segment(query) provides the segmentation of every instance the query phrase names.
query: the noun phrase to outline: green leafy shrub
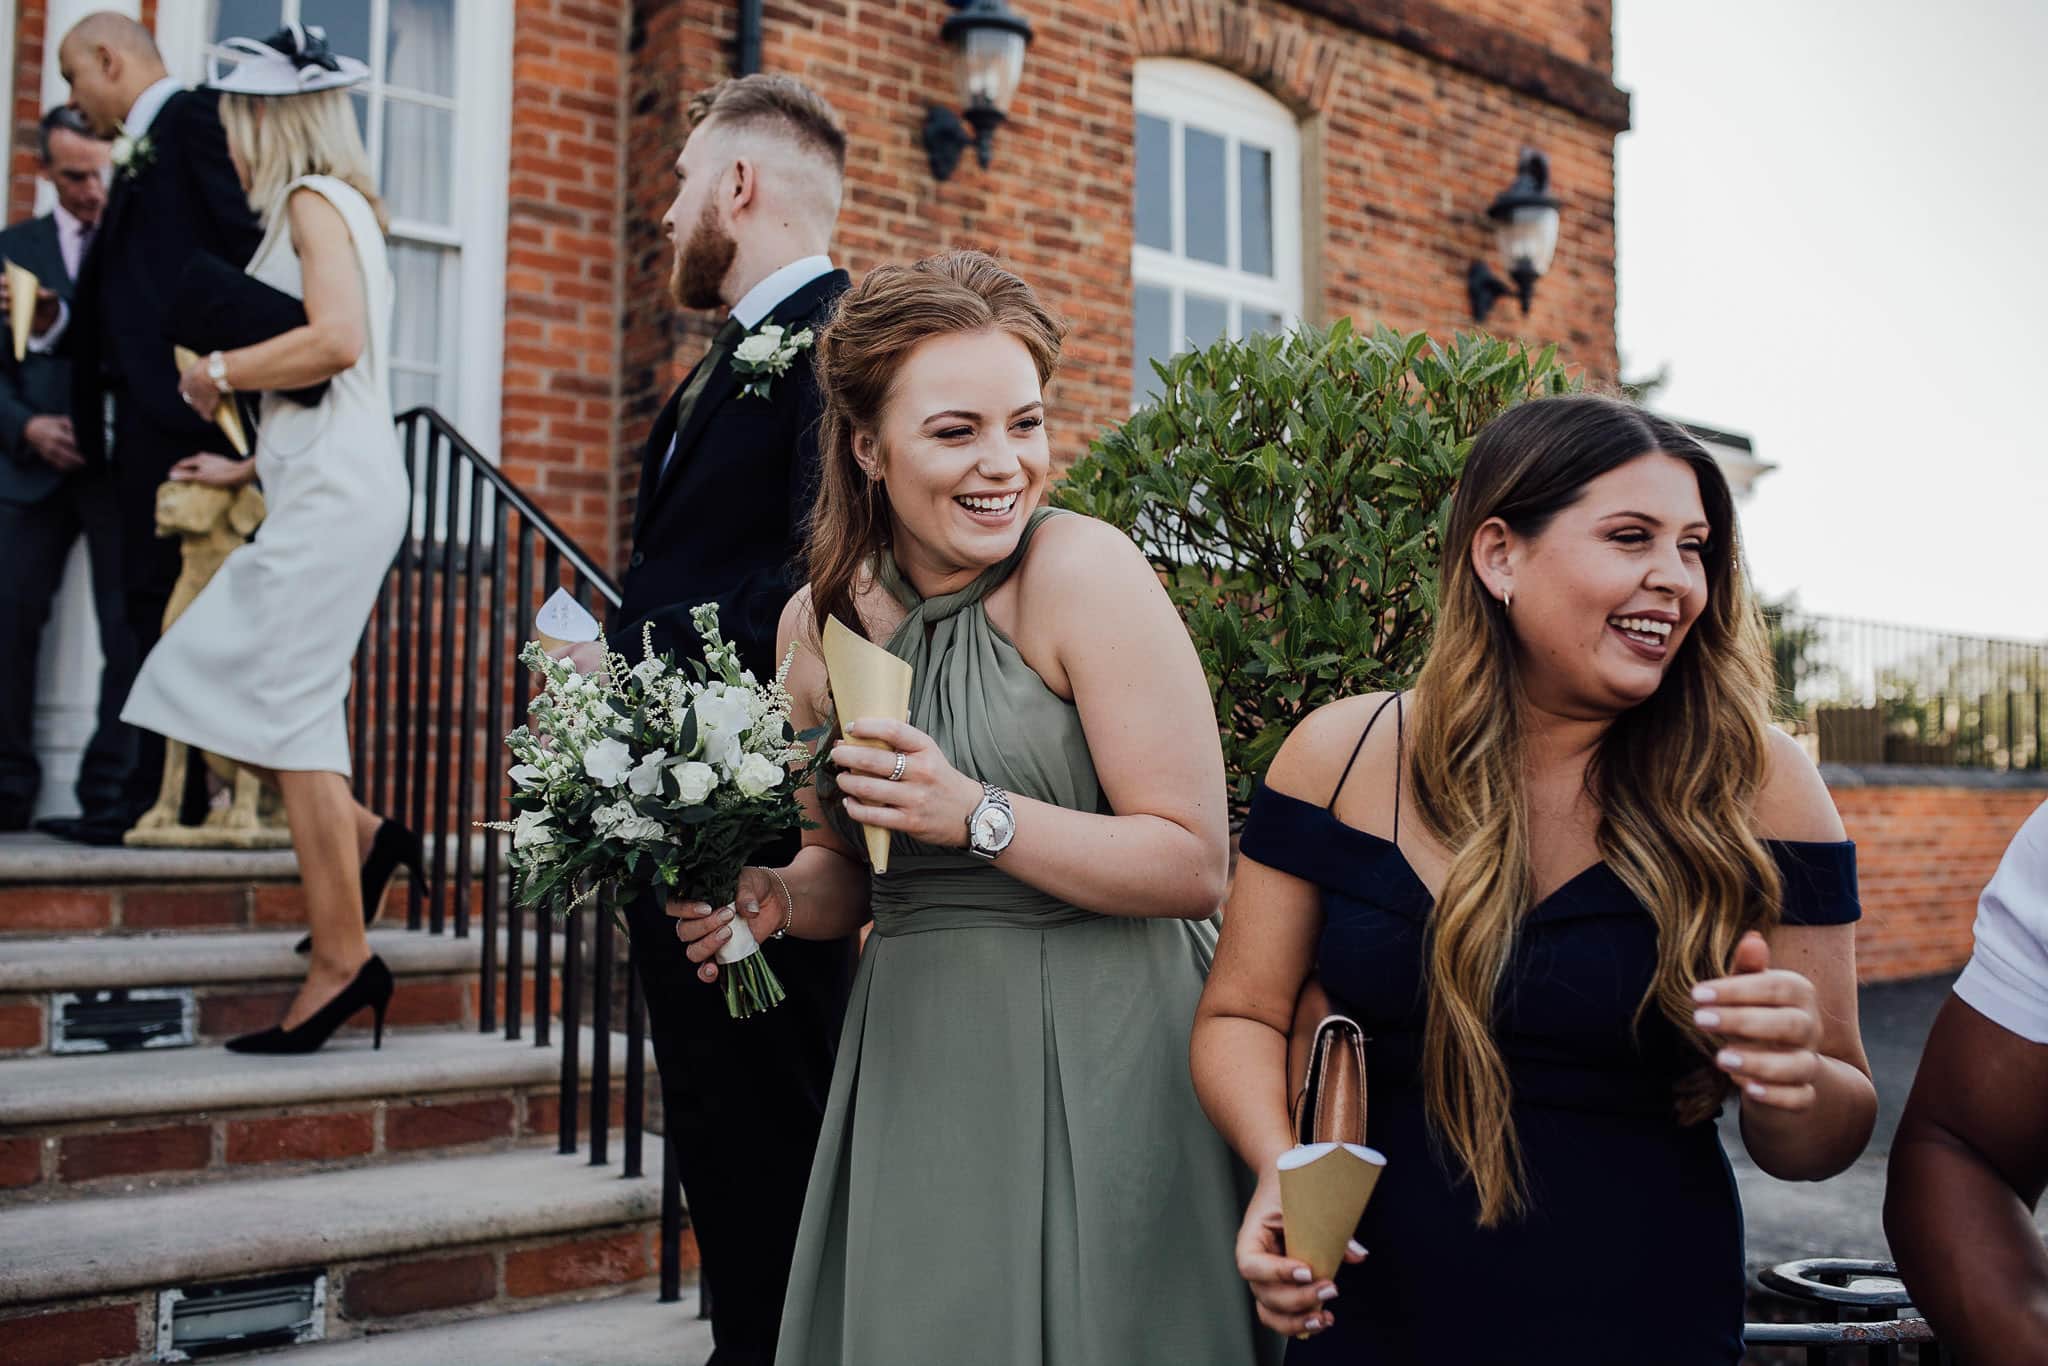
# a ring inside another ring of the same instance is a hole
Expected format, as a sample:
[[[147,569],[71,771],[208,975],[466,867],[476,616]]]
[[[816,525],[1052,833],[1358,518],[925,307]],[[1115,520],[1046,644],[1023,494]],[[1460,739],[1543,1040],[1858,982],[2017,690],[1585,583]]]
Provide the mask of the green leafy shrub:
[[[1577,388],[1554,355],[1483,335],[1460,335],[1449,345],[1383,328],[1365,336],[1343,319],[1332,326],[1216,344],[1154,365],[1161,387],[1126,423],[1104,431],[1056,489],[1055,502],[1124,528],[1160,573],[1197,646],[1221,723],[1233,809],[1240,812],[1288,732],[1308,711],[1336,697],[1410,684],[1425,653],[1436,601],[1436,570],[1452,492],[1478,427],[1515,402]]]

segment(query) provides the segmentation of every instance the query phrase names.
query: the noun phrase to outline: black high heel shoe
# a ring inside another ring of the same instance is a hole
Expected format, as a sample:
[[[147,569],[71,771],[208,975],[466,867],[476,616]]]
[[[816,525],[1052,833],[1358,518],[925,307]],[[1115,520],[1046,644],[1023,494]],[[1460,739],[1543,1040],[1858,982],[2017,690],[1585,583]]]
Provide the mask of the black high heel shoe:
[[[230,1039],[224,1046],[230,1051],[254,1054],[303,1054],[317,1051],[341,1025],[367,1007],[374,1012],[373,1049],[380,1049],[384,1019],[396,983],[380,956],[372,955],[342,991],[301,1024],[288,1030],[280,1026]]]
[[[373,838],[372,847],[361,867],[361,890],[366,928],[376,920],[388,884],[399,866],[406,867],[415,883],[425,886],[423,846],[420,836],[397,821],[384,819]],[[312,938],[309,933],[296,944],[295,952],[305,954],[311,951]]]

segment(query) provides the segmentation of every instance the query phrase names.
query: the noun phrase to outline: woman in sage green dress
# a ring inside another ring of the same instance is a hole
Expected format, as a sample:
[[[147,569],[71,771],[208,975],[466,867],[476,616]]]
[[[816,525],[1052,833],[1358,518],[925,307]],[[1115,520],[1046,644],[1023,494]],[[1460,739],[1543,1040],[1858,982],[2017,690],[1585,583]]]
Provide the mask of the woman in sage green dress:
[[[788,867],[746,870],[732,908],[676,904],[678,931],[707,982],[736,914],[762,935],[835,938],[873,921],[848,1012],[785,1302],[778,1366],[1126,1366],[1240,1366],[1273,1356],[1276,1340],[1259,1327],[1229,1250],[1247,1185],[1196,1105],[1186,1044],[1215,939],[1213,915],[1226,877],[1227,832],[1220,748],[1199,660],[1154,575],[1125,537],[1105,524],[1040,508],[1051,467],[1041,390],[1056,362],[1061,328],[1023,281],[977,253],[876,270],[845,297],[817,345],[825,405],[807,584],[783,617],[799,723],[832,721],[816,623],[834,616],[913,665],[909,724],[846,716],[845,734],[885,746],[833,745],[829,796],[808,795],[822,823]],[[857,822],[893,831],[888,873],[872,873]],[[740,1153],[734,1179],[780,1182],[793,1173],[750,1169]]]

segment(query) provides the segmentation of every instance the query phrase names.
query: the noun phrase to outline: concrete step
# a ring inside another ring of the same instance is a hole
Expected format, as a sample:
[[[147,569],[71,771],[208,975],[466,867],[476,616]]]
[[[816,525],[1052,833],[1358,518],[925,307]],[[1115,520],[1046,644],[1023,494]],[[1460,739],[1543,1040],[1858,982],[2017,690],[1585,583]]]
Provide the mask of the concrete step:
[[[696,1317],[696,1295],[687,1293],[677,1304],[661,1304],[651,1295],[633,1294],[611,1299],[400,1332],[375,1334],[341,1342],[293,1349],[287,1354],[294,1366],[415,1366],[427,1361],[442,1366],[702,1366],[713,1349],[710,1323]]]
[[[593,1169],[584,1158],[519,1150],[120,1197],[103,1197],[9,1210],[0,1250],[0,1361],[141,1362],[155,1353],[160,1296],[167,1290],[290,1271],[324,1271],[327,1287],[320,1323],[327,1340],[353,1338],[373,1329],[423,1327],[451,1319],[566,1303],[650,1286],[657,1263],[659,1184],[655,1175],[622,1181],[618,1165]],[[381,1360],[439,1361],[438,1356],[397,1351]],[[684,1266],[694,1270],[694,1247],[686,1237]],[[500,1361],[533,1360],[518,1348]]]
[[[304,912],[295,857],[291,850],[164,850],[85,846],[34,832],[0,834],[0,936],[76,932],[127,933],[214,931],[304,925]],[[394,880],[384,913],[396,921],[405,918],[409,895],[405,883]],[[482,867],[482,840],[471,841],[472,887]],[[452,900],[456,846],[450,841],[447,860],[448,896]],[[429,874],[437,852],[429,839],[426,851]],[[444,914],[452,919],[453,904],[444,901]]]
[[[305,973],[306,959],[292,951],[301,933],[295,929],[188,935],[85,935],[9,940],[0,952],[0,1056],[48,1053],[51,1020],[60,996],[72,993],[124,989],[190,988],[195,995],[197,1041],[217,1041],[272,1024],[283,1014]],[[400,980],[386,1028],[476,1026],[481,938],[431,934],[380,925],[370,931],[370,944]],[[530,1019],[535,996],[533,970],[540,937],[527,916],[522,963],[522,1018]],[[510,935],[500,931],[497,1018],[502,1019],[505,996],[502,972]],[[367,1014],[344,1032],[367,1032]],[[561,940],[556,935],[551,942],[552,959],[559,963]]]
[[[559,1050],[476,1033],[438,1032],[389,1039],[380,1051],[360,1037],[337,1039],[313,1058],[232,1055],[219,1047],[31,1058],[0,1064],[0,1206],[276,1175],[281,1171],[396,1161],[420,1156],[555,1142],[559,1123]],[[611,1036],[610,1108],[616,1145],[624,1122],[625,1039]],[[579,1131],[587,1120],[589,1073],[596,1035],[586,1028],[580,1035]],[[658,1090],[648,1056],[649,1098]]]

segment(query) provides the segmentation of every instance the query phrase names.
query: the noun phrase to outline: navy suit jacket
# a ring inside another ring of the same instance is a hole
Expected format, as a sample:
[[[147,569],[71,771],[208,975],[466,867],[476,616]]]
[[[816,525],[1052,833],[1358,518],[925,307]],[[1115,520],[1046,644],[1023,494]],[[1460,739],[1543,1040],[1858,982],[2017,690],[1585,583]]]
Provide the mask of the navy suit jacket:
[[[102,393],[109,380],[119,381],[161,449],[122,456],[149,490],[174,461],[198,449],[228,450],[217,428],[181,402],[168,325],[169,298],[187,259],[196,252],[209,252],[239,270],[248,263],[264,234],[234,171],[212,92],[180,91],[167,100],[147,130],[149,162],[133,172],[117,174],[97,233],[81,266],[72,318],[64,340],[74,362],[72,407],[80,450],[91,460],[106,457]]]
[[[679,662],[696,657],[702,645],[689,621],[690,608],[712,601],[719,605],[721,633],[735,645],[745,667],[764,680],[774,673],[776,628],[783,608],[801,583],[799,560],[817,477],[816,427],[822,406],[808,348],[774,381],[766,398],[740,394],[746,377],[733,372],[729,355],[712,372],[664,472],[661,462],[676,431],[677,408],[688,379],[667,402],[644,448],[634,539],[611,647],[635,663],[641,658],[642,623],[653,623],[655,650],[674,652]],[[764,319],[793,330],[821,327],[850,281],[844,270],[833,270],[796,290]]]
[[[69,415],[71,402],[71,364],[63,355],[28,351],[20,363],[14,360],[11,338],[0,338],[0,456],[0,501],[29,506],[41,502],[60,486],[66,477],[45,463],[23,437],[29,419],[41,415]],[[0,230],[0,256],[34,273],[40,282],[68,301],[73,297],[73,280],[65,267],[54,215],[45,215]]]

